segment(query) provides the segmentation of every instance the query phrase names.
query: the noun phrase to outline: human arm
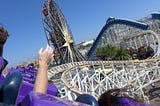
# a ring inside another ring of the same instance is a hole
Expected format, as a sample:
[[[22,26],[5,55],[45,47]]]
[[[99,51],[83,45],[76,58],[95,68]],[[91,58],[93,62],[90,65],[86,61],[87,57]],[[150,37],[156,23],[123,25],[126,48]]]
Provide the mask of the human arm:
[[[45,93],[46,93],[48,84],[48,76],[47,74],[48,64],[53,56],[53,51],[51,47],[47,45],[46,49],[44,51],[42,48],[39,50],[38,57],[38,62],[39,66],[36,79],[34,86],[34,92]]]

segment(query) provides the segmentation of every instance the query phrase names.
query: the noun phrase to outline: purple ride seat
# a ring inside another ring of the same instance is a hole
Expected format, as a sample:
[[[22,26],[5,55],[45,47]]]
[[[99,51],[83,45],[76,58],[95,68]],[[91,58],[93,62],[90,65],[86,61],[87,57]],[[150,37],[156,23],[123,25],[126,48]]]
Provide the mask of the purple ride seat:
[[[24,77],[23,76],[23,80],[32,84],[34,83],[35,79]]]
[[[22,76],[24,77],[31,78],[33,78],[33,75],[26,73]]]
[[[37,70],[26,70],[29,72],[33,74],[37,73]]]
[[[23,82],[20,89],[19,94],[16,100],[16,104],[20,103],[32,90],[33,92],[33,89],[34,85],[28,82],[24,81]],[[58,91],[57,87],[54,85],[48,84],[47,94],[49,94],[55,96],[57,95]]]
[[[21,85],[21,87],[19,91],[19,93],[16,100],[16,105],[22,101],[29,93],[29,92],[33,91],[33,87],[34,85],[28,82],[24,81],[23,81]],[[27,73],[27,71],[30,73],[36,75],[34,74],[38,71],[35,69],[31,69],[34,67],[30,68],[32,67],[29,67],[29,71],[24,68],[26,67],[19,67],[15,68],[11,68],[8,74],[10,74],[16,72],[21,72],[23,74]],[[0,83],[3,82],[4,78],[3,74],[2,76],[1,74],[4,69],[8,63],[6,60],[1,57],[0,58]],[[53,85],[49,84],[48,85],[47,93],[55,96],[56,94],[57,96],[58,91],[57,87]],[[34,77],[35,79],[35,76]]]
[[[22,101],[25,97],[26,96],[27,96],[29,92],[33,90],[33,84],[23,81],[19,92],[18,96],[16,100],[16,104],[17,104]]]
[[[2,83],[4,79],[4,76],[2,75],[0,75],[0,83]]]
[[[47,94],[36,93],[34,92],[30,92],[29,95],[27,95],[21,103],[22,106],[91,106],[86,104],[85,104],[74,101],[64,100],[60,98]]]

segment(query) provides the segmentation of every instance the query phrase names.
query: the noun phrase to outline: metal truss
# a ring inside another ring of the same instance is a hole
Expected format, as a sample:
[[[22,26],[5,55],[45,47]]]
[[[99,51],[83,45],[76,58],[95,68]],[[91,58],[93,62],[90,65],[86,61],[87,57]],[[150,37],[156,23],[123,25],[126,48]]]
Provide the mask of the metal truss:
[[[76,96],[75,94],[89,93],[97,98],[104,92],[110,89],[120,88],[124,88],[128,90],[127,95],[128,95],[134,98],[138,98],[136,97],[142,98],[147,102],[149,102],[149,95],[145,92],[147,87],[155,82],[160,80],[160,70],[159,51],[160,45],[155,43],[160,41],[159,40],[158,34],[150,30],[145,30],[147,31],[141,31],[131,37],[126,37],[120,41],[126,43],[127,47],[133,47],[137,48],[144,45],[148,45],[152,44],[157,50],[156,55],[155,53],[154,58],[151,59],[130,61],[88,61],[74,62],[66,64],[51,68],[52,69],[48,70],[49,79],[55,81],[55,79],[62,79],[56,84],[61,88],[65,86],[66,95],[64,96],[71,95],[67,97],[73,100]],[[115,38],[111,38],[107,35],[106,38],[101,40],[105,40],[108,45],[107,39],[111,39],[109,41],[113,40]],[[105,44],[105,42],[102,43]],[[60,73],[62,74],[57,74]]]
[[[73,92],[76,94],[88,93],[96,97],[97,98],[104,92],[110,89],[119,88],[126,88],[128,91],[128,95],[132,97],[137,97],[142,98],[147,101],[148,101],[148,97],[146,96],[149,96],[144,93],[145,88],[151,84],[159,80],[160,80],[160,63],[159,59],[149,59],[151,60],[139,61],[90,61],[76,62],[63,65],[57,67],[56,66],[54,71],[48,71],[49,75],[56,73],[56,70],[59,70],[59,72],[63,72],[62,77],[61,77],[68,91]],[[49,76],[50,78],[53,76]]]
[[[48,43],[51,46],[55,49],[55,53],[57,53],[56,62],[59,66],[54,67],[48,70],[48,74],[49,80],[53,80],[59,89],[63,88],[65,95],[62,96],[71,99],[75,98],[77,93],[80,94],[85,93],[89,93],[97,98],[104,92],[110,89],[119,88],[124,88],[128,90],[127,95],[135,98],[139,97],[144,99],[145,101],[149,101],[148,96],[145,92],[145,89],[151,84],[155,82],[160,80],[160,69],[159,50],[160,46],[155,44],[157,41],[159,44],[159,35],[150,30],[157,28],[152,25],[152,21],[148,29],[148,24],[141,23],[139,22],[122,20],[118,19],[119,20],[112,19],[108,20],[106,26],[102,30],[100,34],[97,38],[90,52],[93,56],[95,48],[107,45],[109,44],[114,46],[129,47],[133,47],[137,48],[143,45],[148,45],[152,44],[157,50],[157,52],[154,57],[156,58],[143,60],[139,61],[140,60],[134,61],[83,61],[86,59],[74,48],[74,42],[73,37],[66,20],[61,11],[57,5],[53,0],[46,0],[42,7],[42,18],[45,32]],[[156,32],[160,32],[157,29]]]
[[[80,54],[80,53],[74,46],[74,42],[73,37],[66,20],[57,4],[56,4],[54,0],[47,0],[43,3],[42,10],[42,18],[45,32],[48,43],[51,46],[55,49],[55,58],[57,65],[71,62],[82,61],[86,59]]]

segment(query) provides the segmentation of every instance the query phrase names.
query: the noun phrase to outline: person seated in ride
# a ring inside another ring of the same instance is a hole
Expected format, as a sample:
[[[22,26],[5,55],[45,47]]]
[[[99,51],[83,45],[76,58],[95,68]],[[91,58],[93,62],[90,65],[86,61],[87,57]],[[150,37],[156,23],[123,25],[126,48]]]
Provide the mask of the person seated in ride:
[[[9,35],[7,31],[8,30],[5,30],[1,25],[0,28],[0,73],[1,77],[0,88],[0,103],[3,104],[10,105],[14,105],[16,101],[16,99],[18,95],[19,90],[23,79],[21,73],[17,72],[13,73],[9,75],[3,76],[2,74],[5,68],[8,63],[8,61],[3,58],[3,47]]]
[[[9,36],[8,31],[7,33],[7,29],[6,31],[1,25],[0,28],[0,76],[3,70],[6,66],[8,63],[8,61],[3,58],[3,47],[7,40]]]
[[[53,57],[53,51],[51,47],[47,45],[46,49],[44,50],[41,48],[39,51],[38,56],[38,60],[39,68],[37,73],[37,77],[34,85],[34,91],[35,93],[39,93],[46,94],[48,82],[48,78],[47,71],[48,65],[51,60]],[[83,95],[79,95],[75,101],[91,105],[96,106],[98,106],[98,103],[94,97],[88,94],[81,94]]]
[[[146,104],[139,100],[137,100],[128,96],[122,93],[126,92],[126,90],[124,89],[112,89],[110,90],[109,90],[103,93],[98,100],[98,102],[99,106],[151,106],[148,104]]]
[[[4,75],[7,76],[3,78],[0,84],[0,103],[6,104],[9,105],[15,105],[16,100],[21,86],[22,80],[23,82],[23,77],[21,73],[15,71],[15,72]],[[37,73],[37,77],[35,82],[34,89],[35,92],[46,93],[47,89],[48,81],[47,72],[48,64],[53,56],[53,52],[52,48],[47,45],[46,49],[45,50],[41,49],[39,50],[38,57],[39,68]],[[4,69],[8,63],[7,60],[4,59],[2,55],[3,53],[3,46],[5,43],[8,37],[8,32],[2,27],[0,27],[0,75],[2,75]]]

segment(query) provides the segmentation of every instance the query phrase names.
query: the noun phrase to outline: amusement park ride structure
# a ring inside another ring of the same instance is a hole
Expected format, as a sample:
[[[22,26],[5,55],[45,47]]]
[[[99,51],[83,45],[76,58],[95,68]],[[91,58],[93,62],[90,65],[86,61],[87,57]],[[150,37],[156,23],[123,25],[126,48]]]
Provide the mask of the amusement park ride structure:
[[[148,86],[160,80],[160,68],[159,53],[160,44],[156,42],[160,42],[159,34],[157,34],[158,30],[154,31],[153,28],[158,28],[151,25],[140,22],[119,19],[109,18],[104,27],[98,36],[90,50],[88,54],[89,60],[92,60],[94,56],[95,50],[97,47],[101,47],[107,45],[112,45],[120,47],[120,46],[125,48],[129,47],[133,47],[137,49],[142,46],[146,46],[153,45],[156,52],[152,58],[143,60],[113,61],[86,61],[84,57],[77,51],[74,45],[73,37],[66,21],[61,11],[57,5],[54,0],[47,0],[43,3],[42,10],[42,17],[47,40],[48,40],[48,44],[52,46],[57,53],[59,53],[59,58],[56,57],[57,66],[50,69],[48,71],[49,80],[53,80],[61,92],[62,87],[65,92],[65,95],[61,95],[61,97],[67,97],[72,100],[75,99],[76,94],[88,93],[92,95],[97,98],[104,92],[110,89],[119,88],[128,88],[128,94],[132,97],[139,97],[147,101],[152,98],[147,93],[145,89]],[[155,18],[156,21],[160,20]]]
[[[74,42],[73,37],[66,20],[58,6],[55,2],[51,0],[46,0],[48,1],[45,1],[42,7],[42,18],[45,32],[47,40],[49,45],[53,47],[55,51],[55,60],[57,64],[58,65],[73,62],[80,61],[84,61],[85,59],[74,46]]]

